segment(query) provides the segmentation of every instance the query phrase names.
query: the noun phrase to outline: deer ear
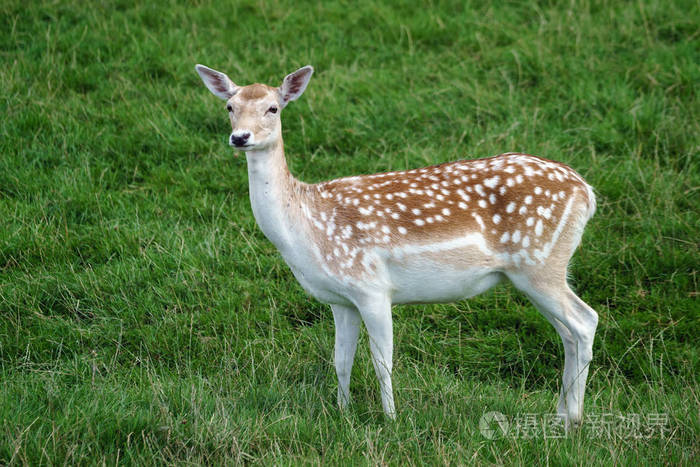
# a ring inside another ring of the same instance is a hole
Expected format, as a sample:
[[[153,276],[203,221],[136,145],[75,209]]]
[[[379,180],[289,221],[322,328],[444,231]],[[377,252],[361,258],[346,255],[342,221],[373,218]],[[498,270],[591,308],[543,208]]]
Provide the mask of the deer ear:
[[[216,96],[224,100],[228,100],[237,92],[238,88],[225,74],[212,69],[200,64],[196,64],[195,69],[208,89]]]
[[[285,107],[289,102],[298,99],[304,92],[314,71],[310,65],[308,65],[290,74],[285,77],[282,84],[278,89],[281,102],[281,107]]]

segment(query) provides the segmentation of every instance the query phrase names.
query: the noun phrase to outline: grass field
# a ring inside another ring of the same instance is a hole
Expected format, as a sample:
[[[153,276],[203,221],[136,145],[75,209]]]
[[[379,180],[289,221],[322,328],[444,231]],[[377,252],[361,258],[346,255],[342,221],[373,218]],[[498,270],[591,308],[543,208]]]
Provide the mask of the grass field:
[[[124,2],[31,1],[3,0],[0,9],[0,464],[308,463],[431,464],[697,464],[700,460],[700,312],[698,278],[700,266],[700,7],[691,0],[489,2],[471,1],[357,1]],[[513,423],[533,413],[539,421],[555,411],[564,351],[556,333],[523,296],[508,285],[459,304],[395,307],[395,386],[398,420],[384,420],[365,335],[361,339],[351,385],[355,404],[343,415],[335,409],[336,378],[332,363],[333,329],[331,310],[306,296],[274,249],[257,228],[250,211],[245,160],[225,145],[230,128],[223,105],[205,89],[192,67],[198,62],[226,72],[237,82],[279,84],[284,75],[308,63],[317,70],[304,96],[284,110],[283,126],[289,167],[298,178],[308,181],[522,151],[565,162],[579,171],[596,189],[599,205],[570,268],[574,288],[600,315],[585,409],[589,423],[565,439],[509,433],[491,441],[478,428],[483,413],[499,410]],[[633,423],[639,417],[642,433],[655,415],[665,417],[657,433],[639,437]],[[601,433],[593,421],[612,416],[611,429]]]

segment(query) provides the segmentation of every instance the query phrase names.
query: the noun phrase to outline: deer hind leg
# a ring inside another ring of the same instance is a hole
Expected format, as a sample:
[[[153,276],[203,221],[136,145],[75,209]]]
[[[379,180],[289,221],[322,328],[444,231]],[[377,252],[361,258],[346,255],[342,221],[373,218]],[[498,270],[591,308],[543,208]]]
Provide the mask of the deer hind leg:
[[[564,276],[555,281],[535,282],[521,275],[508,275],[519,290],[523,291],[538,309],[556,329],[563,341],[565,353],[565,362],[558,408],[558,413],[567,420],[567,425],[577,425],[581,422],[586,381],[592,356],[592,347],[598,319],[596,312],[575,295],[566,283]]]
[[[565,355],[565,362],[559,398],[557,406],[557,413],[565,422],[568,418],[567,404],[571,402],[572,378],[575,373],[574,364],[576,360],[576,341],[566,326],[560,321],[549,314],[543,311],[541,306],[535,303],[535,305],[555,329],[561,338],[563,343]],[[567,396],[569,399],[567,402]]]
[[[592,350],[594,338],[598,322],[598,314],[587,304],[582,300],[567,286],[567,297],[571,305],[576,311],[576,315],[579,321],[580,333],[578,344],[578,362],[577,377],[574,383],[576,385],[577,399],[579,406],[578,411],[582,416],[585,387],[592,358]],[[579,416],[578,423],[582,420]]]
[[[333,312],[335,327],[335,352],[334,357],[336,372],[338,379],[338,403],[341,409],[346,408],[350,401],[349,383],[360,329],[361,319],[360,315],[357,309],[353,306],[335,305],[330,305]]]

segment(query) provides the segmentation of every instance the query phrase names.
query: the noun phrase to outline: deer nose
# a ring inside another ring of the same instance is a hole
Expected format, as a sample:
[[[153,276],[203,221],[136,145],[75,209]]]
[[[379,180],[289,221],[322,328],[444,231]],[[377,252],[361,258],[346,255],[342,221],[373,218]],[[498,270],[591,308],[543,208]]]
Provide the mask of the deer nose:
[[[250,136],[250,132],[245,132],[243,133],[238,134],[236,133],[232,133],[230,139],[231,145],[239,147],[245,145],[248,140]]]

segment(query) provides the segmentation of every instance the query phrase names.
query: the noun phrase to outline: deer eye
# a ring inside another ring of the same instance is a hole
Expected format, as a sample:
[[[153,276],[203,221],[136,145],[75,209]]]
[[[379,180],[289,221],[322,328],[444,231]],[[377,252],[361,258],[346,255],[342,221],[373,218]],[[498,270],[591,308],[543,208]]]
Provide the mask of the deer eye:
[[[230,104],[226,107],[228,111],[229,112],[233,112],[233,108]]]
[[[268,108],[267,112],[273,113],[273,114],[277,113],[278,109],[276,106],[270,106],[272,107]]]

